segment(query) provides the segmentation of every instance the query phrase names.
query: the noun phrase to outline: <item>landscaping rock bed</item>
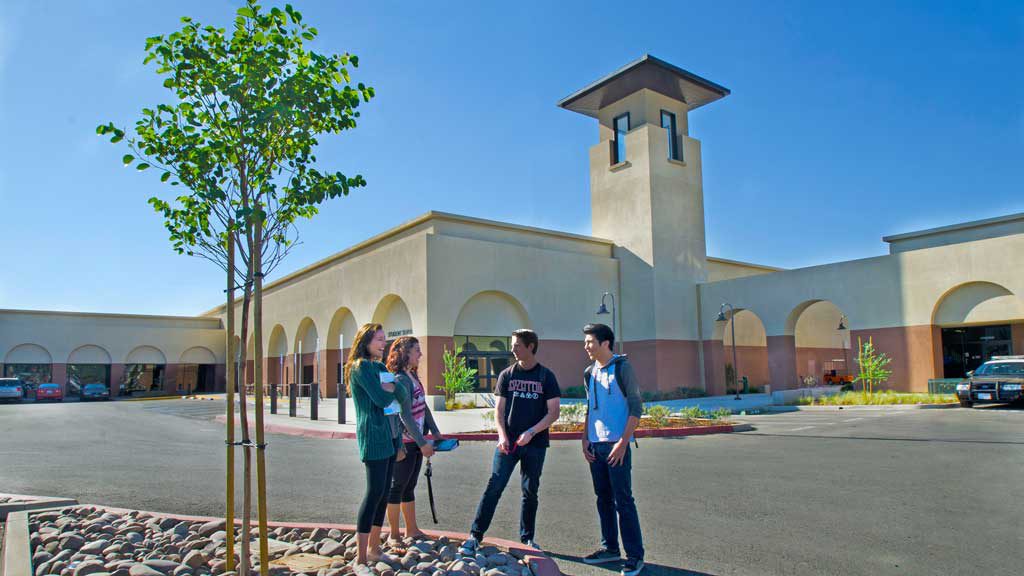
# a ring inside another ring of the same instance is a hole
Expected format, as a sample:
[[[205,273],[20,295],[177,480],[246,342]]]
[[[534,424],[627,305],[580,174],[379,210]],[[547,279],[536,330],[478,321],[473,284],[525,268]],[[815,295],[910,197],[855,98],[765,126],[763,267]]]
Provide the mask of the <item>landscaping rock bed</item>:
[[[100,507],[77,506],[30,515],[29,527],[33,576],[234,576],[235,572],[225,572],[227,553],[224,520],[192,521],[135,511],[113,512]],[[534,576],[522,550],[505,551],[493,546],[483,546],[475,557],[461,557],[457,551],[458,544],[443,536],[416,541],[405,540],[401,549],[384,548],[388,560],[370,564],[374,574],[385,576]],[[355,534],[337,529],[278,527],[271,530],[269,571],[272,576],[342,576],[353,573],[351,562],[356,554]],[[256,532],[254,528],[252,545],[254,564],[258,563]]]

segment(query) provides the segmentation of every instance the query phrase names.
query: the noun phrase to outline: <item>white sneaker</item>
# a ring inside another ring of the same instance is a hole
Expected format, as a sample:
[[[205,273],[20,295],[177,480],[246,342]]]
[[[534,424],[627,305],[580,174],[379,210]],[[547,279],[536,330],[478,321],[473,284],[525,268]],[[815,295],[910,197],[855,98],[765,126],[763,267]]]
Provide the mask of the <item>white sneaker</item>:
[[[474,537],[470,536],[467,540],[465,540],[457,551],[464,556],[474,557],[478,551],[479,545],[479,541]]]

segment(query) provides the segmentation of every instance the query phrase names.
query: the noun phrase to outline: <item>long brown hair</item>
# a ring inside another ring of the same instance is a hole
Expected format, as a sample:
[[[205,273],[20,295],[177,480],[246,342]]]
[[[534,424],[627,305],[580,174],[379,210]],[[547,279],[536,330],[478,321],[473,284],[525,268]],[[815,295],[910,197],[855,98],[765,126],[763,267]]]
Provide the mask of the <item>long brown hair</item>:
[[[351,367],[358,361],[366,359],[373,359],[368,349],[368,345],[373,339],[377,332],[383,330],[382,324],[376,323],[369,323],[361,326],[354,338],[354,342],[350,350],[349,356],[344,368],[344,381],[348,384]]]
[[[419,344],[418,338],[410,336],[404,336],[399,338],[392,343],[386,364],[389,371],[396,374],[405,371],[408,367],[409,357],[413,347]],[[411,374],[418,380],[418,375],[416,366],[410,369]]]

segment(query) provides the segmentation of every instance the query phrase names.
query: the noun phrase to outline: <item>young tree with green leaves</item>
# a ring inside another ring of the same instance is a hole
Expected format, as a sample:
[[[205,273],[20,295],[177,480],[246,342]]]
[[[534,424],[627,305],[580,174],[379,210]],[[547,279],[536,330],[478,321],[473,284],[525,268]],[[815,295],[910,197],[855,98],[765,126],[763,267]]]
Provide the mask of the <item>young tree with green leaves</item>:
[[[131,134],[109,122],[96,130],[114,143],[125,141],[131,151],[121,159],[138,170],[158,169],[161,181],[186,191],[172,200],[150,198],[150,202],[164,217],[173,247],[179,252],[204,257],[223,267],[227,275],[227,297],[229,368],[234,346],[234,289],[239,284],[243,289],[240,365],[244,367],[251,296],[253,318],[256,442],[249,442],[243,386],[240,401],[245,462],[242,542],[240,574],[249,573],[250,447],[256,446],[261,575],[268,574],[263,408],[262,280],[294,245],[294,223],[300,218],[312,218],[323,201],[347,195],[351,189],[366,185],[364,178],[320,169],[314,152],[321,135],[336,134],[356,127],[359,103],[371,100],[375,90],[360,83],[353,86],[349,70],[358,66],[358,57],[348,54],[324,55],[305,48],[318,34],[291,5],[265,10],[254,0],[237,11],[231,31],[182,18],[183,28],[168,35],[147,38],[145,64],[153,64],[174,96],[170,102],[144,109]],[[235,267],[236,254],[243,266]]]
[[[859,373],[853,381],[860,382],[868,394],[873,394],[875,386],[883,383],[888,379],[892,372],[888,367],[891,360],[885,353],[876,351],[871,337],[866,343],[858,337],[858,353],[857,360]]]

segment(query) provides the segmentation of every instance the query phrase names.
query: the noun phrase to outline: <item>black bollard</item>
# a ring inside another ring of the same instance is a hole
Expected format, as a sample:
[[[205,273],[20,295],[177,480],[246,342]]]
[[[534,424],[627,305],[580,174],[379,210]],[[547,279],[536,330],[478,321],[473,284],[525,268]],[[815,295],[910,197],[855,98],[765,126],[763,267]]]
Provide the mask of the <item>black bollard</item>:
[[[289,417],[296,417],[297,413],[297,386],[294,384],[289,384]]]
[[[277,414],[278,386],[275,382],[270,385],[270,414]]]
[[[344,384],[339,381],[337,388],[338,412],[338,424],[345,424],[346,414],[346,393]]]
[[[310,397],[310,420],[318,420],[318,410],[319,396],[320,396],[318,383],[314,382],[311,386]]]

